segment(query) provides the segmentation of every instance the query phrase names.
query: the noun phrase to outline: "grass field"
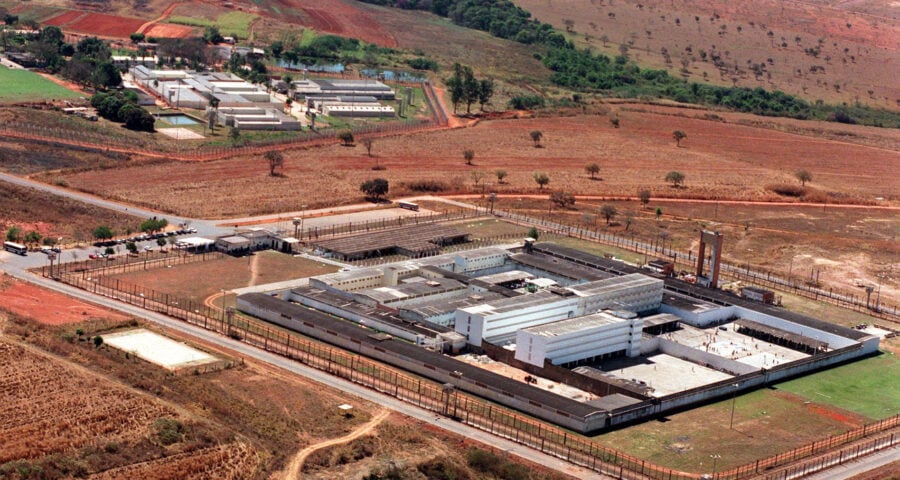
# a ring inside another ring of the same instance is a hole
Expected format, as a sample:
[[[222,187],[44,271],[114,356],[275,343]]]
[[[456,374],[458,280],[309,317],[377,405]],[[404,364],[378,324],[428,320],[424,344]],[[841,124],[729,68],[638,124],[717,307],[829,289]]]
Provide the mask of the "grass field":
[[[15,103],[56,99],[78,99],[81,95],[57,85],[28,70],[10,69],[4,66],[0,66],[0,103]]]
[[[213,26],[217,27],[222,35],[229,36],[236,36],[243,39],[248,38],[250,25],[253,21],[257,19],[259,15],[250,14],[242,12],[232,11],[218,16],[215,20],[199,17],[173,16],[168,18],[167,22],[171,23],[191,26],[206,27]]]
[[[800,395],[812,402],[825,403],[846,409],[874,419],[882,419],[900,412],[900,375],[900,361],[892,353],[883,353],[877,356],[777,385],[777,389]]]

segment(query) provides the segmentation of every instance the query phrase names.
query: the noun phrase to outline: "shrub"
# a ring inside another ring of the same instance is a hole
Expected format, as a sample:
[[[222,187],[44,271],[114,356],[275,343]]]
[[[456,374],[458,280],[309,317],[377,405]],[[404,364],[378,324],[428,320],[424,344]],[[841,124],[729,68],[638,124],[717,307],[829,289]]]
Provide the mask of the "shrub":
[[[410,191],[419,192],[442,192],[448,190],[449,186],[445,182],[434,180],[419,180],[407,183],[406,186]]]
[[[154,430],[160,443],[165,446],[173,444],[181,440],[183,434],[184,428],[182,424],[176,420],[171,418],[162,417],[156,420],[153,425]]]
[[[805,192],[805,188],[799,185],[789,184],[776,184],[772,185],[768,185],[766,189],[783,196],[794,197],[802,197]]]

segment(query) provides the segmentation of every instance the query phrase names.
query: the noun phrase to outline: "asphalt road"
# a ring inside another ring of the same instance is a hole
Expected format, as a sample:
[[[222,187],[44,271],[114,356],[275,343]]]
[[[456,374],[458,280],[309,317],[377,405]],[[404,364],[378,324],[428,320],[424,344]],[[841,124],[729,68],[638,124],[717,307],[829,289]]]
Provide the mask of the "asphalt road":
[[[229,349],[246,358],[252,358],[340,390],[346,393],[375,403],[443,429],[492,446],[509,454],[517,456],[580,479],[591,480],[604,480],[613,478],[571,464],[565,461],[457,422],[391,397],[336,377],[294,361],[174,319],[130,305],[84,291],[56,281],[32,275],[17,269],[11,269],[6,272],[13,276],[99,305],[118,310]]]

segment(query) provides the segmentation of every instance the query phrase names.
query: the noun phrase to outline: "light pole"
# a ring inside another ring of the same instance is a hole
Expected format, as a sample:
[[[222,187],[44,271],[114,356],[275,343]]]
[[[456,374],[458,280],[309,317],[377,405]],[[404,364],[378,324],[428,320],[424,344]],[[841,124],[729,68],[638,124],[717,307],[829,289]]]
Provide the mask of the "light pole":
[[[714,479],[715,478],[717,470],[717,460],[722,457],[718,454],[713,454],[709,457],[713,459],[713,469],[712,473]]]
[[[734,389],[733,391],[732,406],[731,411],[730,424],[729,428],[733,430],[733,424],[735,408],[736,397],[736,393],[739,386],[739,384],[733,384]]]

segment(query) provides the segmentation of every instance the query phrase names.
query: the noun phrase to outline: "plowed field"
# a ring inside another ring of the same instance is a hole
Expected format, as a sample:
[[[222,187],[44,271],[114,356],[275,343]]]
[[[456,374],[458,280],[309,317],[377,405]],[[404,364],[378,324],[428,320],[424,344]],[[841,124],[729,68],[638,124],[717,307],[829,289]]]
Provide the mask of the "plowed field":
[[[388,47],[397,47],[397,42],[390,32],[379,24],[373,16],[354,6],[351,2],[344,0],[321,0],[314,2],[298,0],[270,0],[273,16],[277,12],[283,12],[278,17],[279,19],[312,27],[319,31],[339,35],[358,38],[366,42]]]
[[[158,417],[175,415],[174,411],[149,397],[137,394],[116,385],[104,378],[70,366],[53,358],[0,339],[0,403],[4,406],[0,413],[0,464],[15,460],[30,459],[106,442],[133,442],[147,435],[150,426]]]
[[[160,38],[185,38],[191,36],[195,30],[192,27],[180,25],[159,23],[151,26],[145,33],[146,36]]]
[[[144,20],[98,13],[71,10],[51,18],[41,23],[48,25],[58,26],[65,31],[69,31],[107,37],[125,38],[136,31],[143,25]]]

